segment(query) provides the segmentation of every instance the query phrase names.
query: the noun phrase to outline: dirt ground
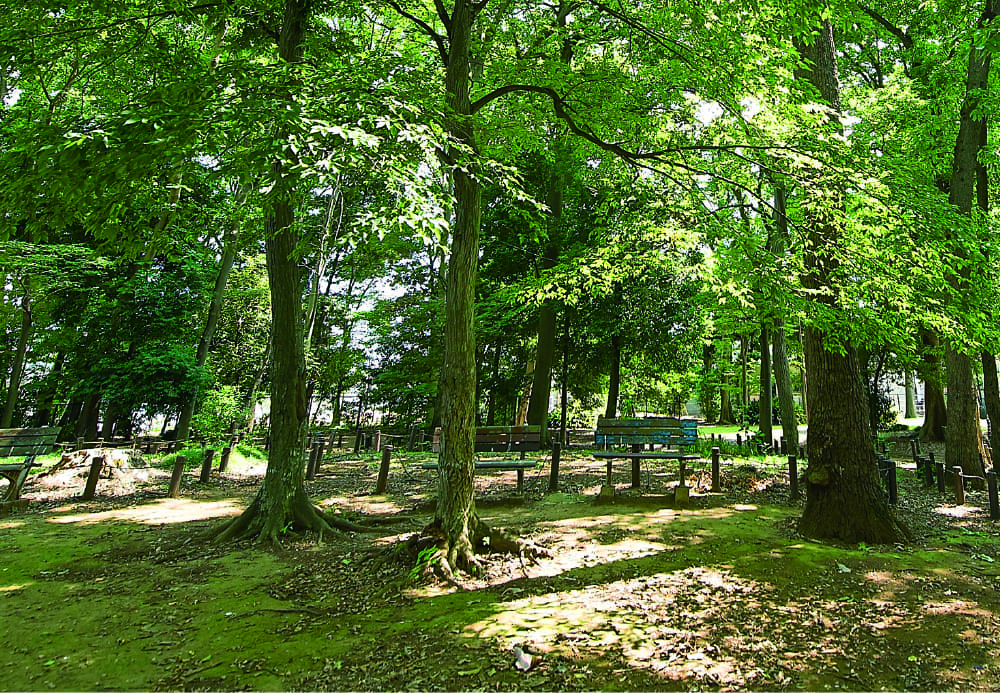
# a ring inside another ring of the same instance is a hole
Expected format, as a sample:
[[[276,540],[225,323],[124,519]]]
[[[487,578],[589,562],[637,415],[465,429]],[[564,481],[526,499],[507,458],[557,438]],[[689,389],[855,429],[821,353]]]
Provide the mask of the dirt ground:
[[[921,488],[911,469],[900,469],[900,515],[919,538],[909,546],[839,546],[805,540],[794,531],[802,501],[789,502],[787,477],[758,460],[725,459],[722,493],[710,493],[707,463],[692,466],[690,508],[672,507],[669,491],[676,482],[676,467],[645,466],[641,492],[628,489],[627,461],[616,464],[617,495],[613,503],[595,503],[604,466],[584,450],[563,455],[559,493],[548,493],[548,460],[527,476],[524,498],[515,496],[515,472],[478,474],[477,503],[482,516],[545,547],[552,555],[531,564],[516,557],[487,556],[485,573],[458,590],[426,578],[400,546],[432,518],[436,473],[419,468],[426,455],[394,455],[387,496],[372,496],[379,462],[374,456],[332,455],[308,490],[319,505],[349,517],[396,519],[392,535],[346,534],[329,541],[291,535],[279,549],[207,543],[203,533],[241,510],[256,491],[262,467],[247,463],[203,486],[191,468],[178,499],[166,498],[168,471],[154,467],[128,494],[101,484],[94,502],[81,502],[82,481],[54,487],[31,480],[24,490],[30,506],[0,520],[0,690],[1000,690],[1000,555],[996,542],[1000,526],[987,518],[985,492],[972,492],[962,507],[949,495]]]

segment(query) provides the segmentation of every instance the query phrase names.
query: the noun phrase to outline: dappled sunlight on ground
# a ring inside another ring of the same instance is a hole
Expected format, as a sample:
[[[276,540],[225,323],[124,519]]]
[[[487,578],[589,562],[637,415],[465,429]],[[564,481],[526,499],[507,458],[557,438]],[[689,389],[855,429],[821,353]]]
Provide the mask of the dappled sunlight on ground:
[[[936,513],[950,517],[959,518],[964,518],[976,515],[982,515],[986,511],[982,507],[967,505],[958,506],[950,505],[946,505],[933,509]]]
[[[234,499],[218,501],[202,501],[187,499],[178,499],[166,498],[152,501],[143,505],[126,507],[100,512],[89,512],[70,515],[62,515],[49,518],[49,522],[60,524],[78,523],[83,524],[93,524],[115,520],[155,525],[180,523],[238,515],[243,510],[245,505]]]

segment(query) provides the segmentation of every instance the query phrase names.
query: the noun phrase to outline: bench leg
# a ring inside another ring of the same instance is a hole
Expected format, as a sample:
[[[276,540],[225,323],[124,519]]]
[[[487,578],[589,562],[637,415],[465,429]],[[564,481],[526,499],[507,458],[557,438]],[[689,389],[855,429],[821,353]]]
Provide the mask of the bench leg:
[[[517,494],[523,494],[524,470],[520,468],[516,470],[517,474]]]
[[[640,488],[641,484],[641,479],[640,458],[631,458],[631,486],[634,490]],[[644,444],[635,444],[631,447],[633,452],[641,452],[644,448]]]
[[[11,502],[19,500],[20,492],[27,478],[28,473],[28,469],[26,468],[21,470],[14,476],[3,475],[10,483],[9,487],[5,490],[4,496],[0,497],[0,501],[5,502]]]

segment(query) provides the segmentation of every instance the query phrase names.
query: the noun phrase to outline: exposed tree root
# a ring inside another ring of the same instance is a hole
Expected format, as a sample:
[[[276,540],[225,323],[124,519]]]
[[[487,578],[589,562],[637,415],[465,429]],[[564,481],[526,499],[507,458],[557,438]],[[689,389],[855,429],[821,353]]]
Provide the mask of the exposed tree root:
[[[473,576],[480,576],[484,568],[480,556],[491,552],[518,556],[524,565],[525,558],[534,563],[538,558],[551,557],[551,553],[544,548],[501,529],[493,527],[475,517],[472,522],[474,526],[468,541],[461,539],[450,544],[437,521],[429,525],[419,534],[412,535],[406,542],[406,549],[416,566],[416,571],[427,576],[433,575],[459,589],[468,589],[457,575],[464,573]]]
[[[209,537],[217,543],[247,539],[259,543],[278,544],[291,533],[313,532],[323,536],[335,536],[338,530],[348,532],[384,533],[384,529],[365,524],[361,524],[328,514],[312,504],[305,492],[298,492],[289,504],[267,504],[265,494],[261,491],[243,513],[209,532]]]

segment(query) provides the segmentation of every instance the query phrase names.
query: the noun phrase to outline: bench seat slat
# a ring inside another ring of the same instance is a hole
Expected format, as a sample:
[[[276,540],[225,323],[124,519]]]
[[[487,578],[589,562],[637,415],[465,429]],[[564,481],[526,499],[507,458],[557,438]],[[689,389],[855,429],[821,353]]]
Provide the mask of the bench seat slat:
[[[42,427],[40,428],[26,428],[0,429],[0,457],[16,457],[29,455],[46,454],[54,447],[61,427]]]

